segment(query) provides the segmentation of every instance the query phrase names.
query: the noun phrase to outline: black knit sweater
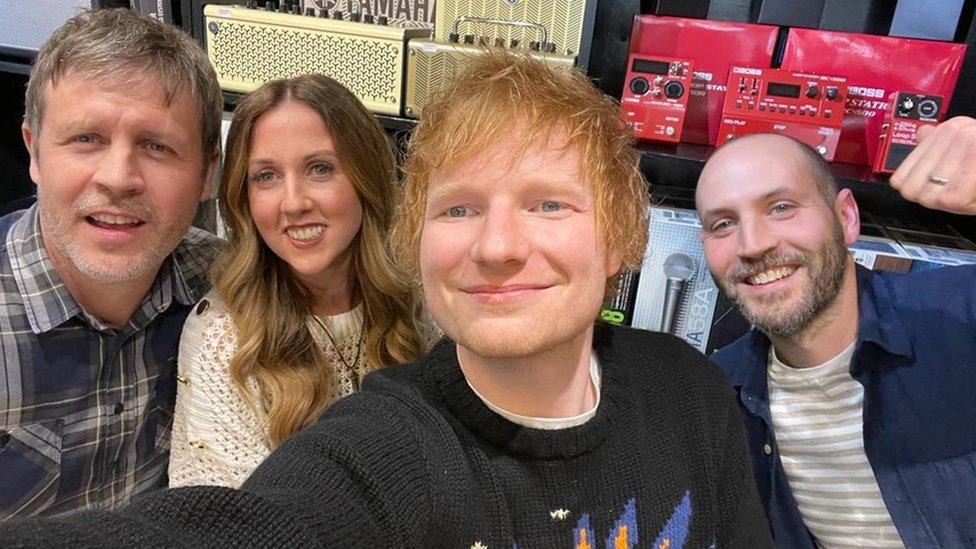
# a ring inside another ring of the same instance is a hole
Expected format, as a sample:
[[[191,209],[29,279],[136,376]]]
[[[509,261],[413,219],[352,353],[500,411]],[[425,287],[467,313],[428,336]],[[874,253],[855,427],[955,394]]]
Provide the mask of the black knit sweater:
[[[316,424],[295,435],[261,465],[239,491],[209,486],[156,492],[122,512],[92,512],[61,519],[29,519],[0,526],[0,546],[258,546],[527,548],[542,547],[763,547],[772,545],[753,485],[737,409],[722,373],[684,343],[668,335],[600,326],[593,341],[603,372],[601,403],[594,418],[580,426],[551,432],[517,426],[490,411],[468,386],[458,366],[453,342],[443,341],[420,363],[389,368],[368,377],[362,391],[337,403]]]

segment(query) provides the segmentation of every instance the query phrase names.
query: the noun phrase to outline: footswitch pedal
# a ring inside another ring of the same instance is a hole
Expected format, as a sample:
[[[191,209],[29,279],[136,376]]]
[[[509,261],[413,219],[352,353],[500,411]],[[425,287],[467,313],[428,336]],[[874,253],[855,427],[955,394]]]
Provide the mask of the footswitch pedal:
[[[917,145],[917,131],[922,126],[938,124],[943,117],[943,98],[939,96],[902,92],[894,92],[889,97],[890,106],[882,126],[878,150],[873,168],[874,173],[893,173]]]

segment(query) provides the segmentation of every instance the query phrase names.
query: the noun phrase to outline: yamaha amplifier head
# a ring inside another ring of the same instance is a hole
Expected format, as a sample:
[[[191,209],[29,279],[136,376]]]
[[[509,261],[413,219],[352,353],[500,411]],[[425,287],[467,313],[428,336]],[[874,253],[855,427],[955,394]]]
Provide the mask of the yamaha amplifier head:
[[[338,11],[322,18],[323,11],[308,15],[242,8],[238,6],[208,5],[204,8],[208,55],[217,73],[222,88],[229,91],[247,93],[270,80],[314,73],[325,74],[340,82],[356,95],[369,110],[380,114],[399,115],[403,104],[403,81],[406,47],[408,39],[430,36],[430,29],[397,27],[384,24],[386,20],[356,21]]]
[[[420,118],[424,106],[436,92],[445,87],[466,59],[484,54],[490,51],[489,47],[480,45],[419,39],[409,41],[408,50],[406,94],[404,114],[409,117]],[[518,51],[557,67],[570,68],[574,67],[574,56],[520,49]]]
[[[829,161],[833,159],[839,139],[848,89],[845,78],[775,69],[765,69],[745,67],[733,67],[730,71],[718,143],[719,147],[734,138],[757,133],[778,133],[791,137],[809,145]]]
[[[904,92],[895,92],[889,96],[890,107],[886,115],[879,141],[879,148],[873,168],[874,173],[893,173],[917,144],[917,133],[920,126],[935,125],[944,118],[943,98],[939,96]]]
[[[597,0],[438,0],[436,4],[434,38],[445,43],[461,18],[490,20],[513,21],[538,24],[548,30],[547,42],[552,45],[552,51],[565,55],[578,58],[577,63],[584,71],[588,64],[596,11]],[[507,44],[514,40],[525,42],[535,38],[522,27],[487,25],[471,22],[459,26],[459,33],[487,37],[491,43],[497,37]]]
[[[637,139],[674,143],[680,140],[691,89],[692,73],[692,62],[688,60],[636,54],[631,54],[628,64],[628,69],[621,101],[621,117],[634,129]]]

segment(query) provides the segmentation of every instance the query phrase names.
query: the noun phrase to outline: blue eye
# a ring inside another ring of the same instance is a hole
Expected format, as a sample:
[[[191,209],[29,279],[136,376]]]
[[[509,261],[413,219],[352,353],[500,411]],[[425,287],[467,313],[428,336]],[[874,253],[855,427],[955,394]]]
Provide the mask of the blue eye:
[[[253,183],[265,183],[271,181],[274,177],[274,173],[270,171],[262,171],[255,174],[248,175],[248,180]]]
[[[792,208],[791,204],[783,203],[779,203],[773,206],[772,211],[779,214],[788,213]]]
[[[731,220],[722,220],[716,223],[711,227],[711,231],[718,232],[726,230],[732,227],[733,223]]]
[[[464,217],[467,215],[467,211],[466,207],[462,206],[455,206],[450,208],[447,213],[449,217],[456,218]]]
[[[166,146],[156,142],[148,142],[148,147],[152,152],[157,153],[164,153],[168,150]]]
[[[543,201],[539,207],[541,211],[549,213],[557,212],[561,210],[563,206],[559,203],[554,201]]]
[[[311,168],[313,173],[318,176],[327,176],[333,173],[334,169],[331,165],[324,163],[315,163]]]

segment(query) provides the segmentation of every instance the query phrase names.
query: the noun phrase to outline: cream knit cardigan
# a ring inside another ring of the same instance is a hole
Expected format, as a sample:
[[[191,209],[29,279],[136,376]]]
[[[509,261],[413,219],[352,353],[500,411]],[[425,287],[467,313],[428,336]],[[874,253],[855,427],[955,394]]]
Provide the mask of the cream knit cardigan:
[[[254,408],[247,403],[230,377],[228,366],[237,346],[236,333],[229,311],[215,291],[211,290],[190,314],[184,326],[179,348],[177,393],[173,424],[169,476],[170,486],[217,485],[237,488],[271,451],[266,435],[266,417],[262,410]],[[341,398],[354,390],[353,378],[337,355],[338,350],[349,364],[359,355],[359,359],[353,367],[360,379],[368,370],[364,357],[365,351],[357,352],[364,310],[361,304],[349,312],[320,318],[330,330],[339,349],[334,347],[317,323],[310,321],[309,326],[313,336],[329,362],[336,365],[336,394]],[[249,386],[257,404],[257,384],[252,382]]]

